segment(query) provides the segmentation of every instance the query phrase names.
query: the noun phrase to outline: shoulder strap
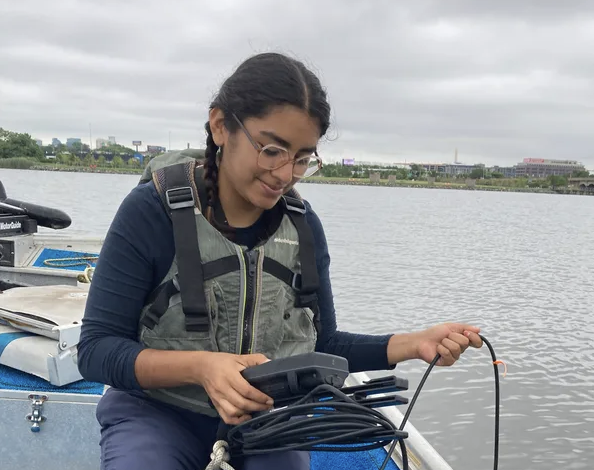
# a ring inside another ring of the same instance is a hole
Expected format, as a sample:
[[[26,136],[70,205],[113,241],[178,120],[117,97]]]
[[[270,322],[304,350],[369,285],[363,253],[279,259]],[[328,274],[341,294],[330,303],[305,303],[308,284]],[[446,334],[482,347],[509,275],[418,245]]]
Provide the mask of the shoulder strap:
[[[153,177],[157,190],[172,220],[176,257],[178,268],[178,280],[187,331],[209,331],[209,320],[204,289],[204,277],[197,232],[194,208],[200,209],[200,200],[194,179],[195,162],[187,162],[164,167],[154,172]]]
[[[296,307],[310,307],[314,313],[314,321],[319,335],[321,331],[321,326],[319,315],[317,292],[319,288],[319,278],[315,255],[315,242],[311,228],[308,224],[305,217],[306,211],[306,207],[303,201],[294,197],[284,195],[283,199],[287,214],[297,230],[299,241],[299,259],[301,267],[301,277],[299,286],[293,286],[297,292]]]

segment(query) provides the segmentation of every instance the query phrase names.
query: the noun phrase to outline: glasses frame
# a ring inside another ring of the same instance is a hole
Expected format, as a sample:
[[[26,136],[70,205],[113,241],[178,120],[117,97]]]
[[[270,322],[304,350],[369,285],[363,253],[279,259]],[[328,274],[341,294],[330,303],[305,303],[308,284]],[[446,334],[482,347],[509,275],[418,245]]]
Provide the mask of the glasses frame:
[[[282,150],[290,155],[288,149],[276,144],[270,144],[263,146],[257,143],[238,117],[233,113],[232,115],[252,145],[258,152],[257,162],[259,167],[269,171],[274,171],[290,163],[292,164],[293,169],[292,173],[294,177],[299,179],[311,177],[322,169],[323,163],[316,150],[314,151],[313,155],[291,159],[290,156],[288,161],[273,168],[265,167],[260,164],[260,157],[265,150],[269,148],[274,148]],[[306,175],[295,175],[295,164],[301,160],[307,159],[314,158],[319,162],[317,168],[313,173]]]

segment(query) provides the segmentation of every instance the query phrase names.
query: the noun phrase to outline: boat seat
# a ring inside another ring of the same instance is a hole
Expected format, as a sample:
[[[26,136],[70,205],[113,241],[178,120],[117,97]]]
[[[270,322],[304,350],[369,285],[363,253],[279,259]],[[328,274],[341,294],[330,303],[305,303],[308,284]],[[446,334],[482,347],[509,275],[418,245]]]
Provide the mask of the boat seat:
[[[80,286],[71,286],[57,285],[49,286],[17,287],[3,292],[0,296],[0,364],[37,376],[56,386],[62,386],[82,379],[77,366],[77,346],[80,336],[80,330],[88,293],[88,285],[81,284]]]

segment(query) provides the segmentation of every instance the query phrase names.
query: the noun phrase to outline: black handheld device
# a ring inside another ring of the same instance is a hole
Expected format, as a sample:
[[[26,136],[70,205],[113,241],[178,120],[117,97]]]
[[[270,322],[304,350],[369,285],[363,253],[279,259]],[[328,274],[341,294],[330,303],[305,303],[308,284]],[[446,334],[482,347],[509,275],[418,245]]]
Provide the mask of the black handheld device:
[[[306,395],[319,385],[326,384],[339,389],[343,386],[345,381],[349,374],[348,362],[345,358],[324,353],[314,352],[273,360],[256,366],[250,367],[242,371],[243,377],[253,386],[272,398],[275,402],[275,406],[280,406],[289,401],[295,401]]]

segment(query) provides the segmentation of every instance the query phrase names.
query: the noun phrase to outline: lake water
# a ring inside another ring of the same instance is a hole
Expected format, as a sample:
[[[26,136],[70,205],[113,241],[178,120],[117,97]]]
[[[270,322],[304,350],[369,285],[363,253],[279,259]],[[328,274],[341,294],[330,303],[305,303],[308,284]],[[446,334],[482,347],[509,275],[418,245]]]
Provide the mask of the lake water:
[[[591,468],[594,464],[594,197],[420,189],[339,186],[302,184],[299,188],[317,212],[324,224],[332,261],[331,270],[339,328],[364,333],[407,332],[447,321],[464,321],[478,325],[508,366],[508,376],[501,380],[502,401],[500,455],[500,468],[546,470]],[[411,416],[411,421],[456,470],[492,469],[494,399],[493,372],[486,346],[481,350],[469,350],[454,367],[434,369]],[[87,174],[0,170],[0,176],[10,197],[61,208],[73,217],[70,234],[104,235],[121,201],[138,180],[138,176]],[[410,379],[411,396],[427,365],[416,361],[399,365],[395,373]]]

